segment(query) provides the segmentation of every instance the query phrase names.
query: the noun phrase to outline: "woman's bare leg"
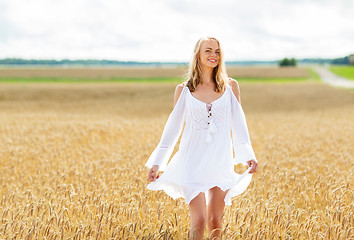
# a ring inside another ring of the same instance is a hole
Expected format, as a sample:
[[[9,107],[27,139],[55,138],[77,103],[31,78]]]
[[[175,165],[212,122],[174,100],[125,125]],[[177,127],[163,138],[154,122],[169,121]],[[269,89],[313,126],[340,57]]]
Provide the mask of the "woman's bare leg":
[[[226,193],[227,195],[228,190],[224,192],[218,187],[214,187],[209,190],[209,199],[207,211],[207,223],[211,239],[219,239],[221,234],[222,226],[222,218],[224,210],[225,204],[224,200]]]
[[[205,231],[206,219],[206,205],[205,194],[203,193],[199,193],[189,204],[190,215],[191,221],[191,226],[189,234],[189,239],[203,239],[204,231]]]

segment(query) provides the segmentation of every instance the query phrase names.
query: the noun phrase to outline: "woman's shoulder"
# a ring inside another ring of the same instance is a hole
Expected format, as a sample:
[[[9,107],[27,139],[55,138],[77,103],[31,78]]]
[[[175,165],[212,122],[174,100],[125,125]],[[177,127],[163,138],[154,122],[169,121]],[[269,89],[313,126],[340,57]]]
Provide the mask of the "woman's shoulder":
[[[226,82],[226,86],[230,87],[233,91],[235,94],[236,92],[239,93],[239,85],[237,81],[238,80],[236,80],[232,78],[228,78],[228,81]]]
[[[183,82],[179,84],[178,84],[175,89],[177,90],[175,91],[181,93],[184,87],[185,85],[186,87],[187,82]]]
[[[234,88],[238,88],[238,84],[237,80],[234,79],[229,77],[227,81],[226,80],[226,85],[234,89]]]
[[[181,82],[183,83],[178,84],[175,89],[174,100],[174,104],[176,104],[177,100],[178,100],[180,95],[181,95],[182,92],[184,87],[186,86],[186,82]]]
[[[231,89],[233,93],[239,102],[240,102],[240,92],[239,85],[237,81],[238,80],[232,79],[234,78],[229,78],[228,81],[228,83],[227,83]]]

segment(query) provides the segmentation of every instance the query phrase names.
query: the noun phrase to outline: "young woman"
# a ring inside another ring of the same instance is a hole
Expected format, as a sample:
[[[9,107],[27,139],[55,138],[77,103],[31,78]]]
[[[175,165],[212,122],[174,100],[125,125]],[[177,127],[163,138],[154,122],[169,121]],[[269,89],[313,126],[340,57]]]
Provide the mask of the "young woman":
[[[146,166],[150,168],[147,177],[150,182],[147,189],[154,190],[163,190],[174,199],[182,197],[189,206],[191,221],[190,238],[202,240],[206,224],[210,232],[212,239],[220,237],[222,225],[222,217],[225,205],[231,205],[231,198],[244,192],[250,183],[253,173],[257,171],[258,164],[253,149],[251,145],[244,113],[240,103],[240,91],[237,81],[227,77],[222,49],[218,40],[214,38],[209,37],[199,39],[195,46],[193,59],[190,64],[188,80],[176,87],[174,99],[174,108],[168,119],[162,134],[161,140],[147,161]],[[234,165],[241,163],[250,167],[242,174],[235,173]],[[178,151],[166,165],[185,124]],[[158,171],[164,171],[161,177],[157,175]]]

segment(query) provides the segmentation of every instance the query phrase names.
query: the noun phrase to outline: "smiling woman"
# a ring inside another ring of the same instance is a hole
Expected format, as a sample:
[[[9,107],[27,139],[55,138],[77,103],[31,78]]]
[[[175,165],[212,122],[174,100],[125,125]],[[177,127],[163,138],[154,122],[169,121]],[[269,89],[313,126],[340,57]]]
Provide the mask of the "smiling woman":
[[[225,205],[231,205],[231,198],[240,194],[246,190],[252,179],[252,173],[257,171],[258,164],[249,137],[245,116],[240,103],[240,95],[237,81],[227,77],[220,42],[214,38],[200,38],[195,47],[193,59],[190,64],[188,80],[176,87],[174,100],[175,104],[174,108],[168,119],[159,143],[148,159],[146,166],[150,168],[147,179],[152,182],[147,187],[151,190],[163,190],[174,199],[182,197],[189,206],[191,220],[190,239],[202,239],[206,224],[211,234],[211,239],[219,238],[221,234],[222,220]],[[241,163],[250,167],[242,174],[237,174],[234,170],[234,165]],[[179,149],[168,164],[169,159],[184,126],[184,130],[181,139]],[[164,171],[161,176],[156,175],[160,171]]]
[[[193,93],[200,82],[201,84],[202,78],[202,74],[209,77],[208,81],[213,82],[211,78],[212,76],[215,77],[215,92],[224,92],[224,81],[227,77],[223,51],[221,50],[219,41],[214,38],[201,38],[197,43],[195,47],[192,61],[190,63],[187,86]]]

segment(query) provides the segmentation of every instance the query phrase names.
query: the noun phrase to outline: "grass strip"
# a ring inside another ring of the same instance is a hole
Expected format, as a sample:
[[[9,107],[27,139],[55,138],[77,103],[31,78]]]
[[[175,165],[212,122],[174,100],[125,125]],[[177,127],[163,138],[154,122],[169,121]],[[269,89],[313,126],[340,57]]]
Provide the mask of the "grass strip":
[[[328,69],[330,70],[334,73],[345,78],[352,80],[354,80],[354,66],[332,66]]]
[[[184,79],[178,77],[174,78],[140,78],[101,78],[103,79],[97,78],[93,79],[83,78],[62,78],[46,77],[42,78],[36,77],[13,77],[9,78],[7,77],[5,78],[0,78],[0,83],[140,83],[138,82],[145,83],[175,83],[182,82]],[[310,78],[238,78],[233,76],[231,77],[235,79],[240,82],[259,83],[280,83],[297,82],[301,82],[308,81]]]

